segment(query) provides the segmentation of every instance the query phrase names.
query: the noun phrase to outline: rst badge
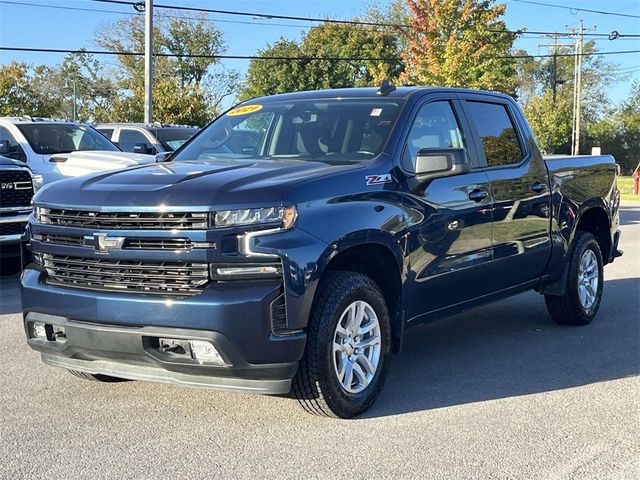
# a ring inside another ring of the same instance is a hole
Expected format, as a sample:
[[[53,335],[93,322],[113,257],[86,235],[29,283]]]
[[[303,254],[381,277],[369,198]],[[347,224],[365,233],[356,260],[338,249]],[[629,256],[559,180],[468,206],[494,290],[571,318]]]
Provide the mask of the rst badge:
[[[110,237],[106,234],[94,234],[92,235],[84,236],[83,243],[86,246],[92,246],[96,253],[108,253],[112,249],[121,249],[125,241],[125,237]]]
[[[384,174],[380,175],[369,175],[365,176],[366,185],[374,185],[390,183],[392,182],[391,174]]]

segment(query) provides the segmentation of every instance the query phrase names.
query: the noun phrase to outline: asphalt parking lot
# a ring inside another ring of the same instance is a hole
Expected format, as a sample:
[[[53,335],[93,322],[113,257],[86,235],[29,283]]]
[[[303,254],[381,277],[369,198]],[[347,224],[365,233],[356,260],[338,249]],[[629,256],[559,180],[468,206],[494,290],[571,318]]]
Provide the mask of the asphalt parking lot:
[[[38,354],[28,349],[23,337],[16,276],[2,279],[0,286],[0,478],[354,478],[414,478],[631,479],[640,474],[640,204],[622,208],[624,256],[605,269],[605,292],[599,316],[588,327],[562,327],[552,324],[540,295],[529,293],[413,330],[407,339],[404,352],[394,359],[385,388],[377,404],[361,418],[347,421],[317,418],[304,413],[293,399],[229,394],[139,382],[102,384],[84,381],[58,369],[41,365]]]

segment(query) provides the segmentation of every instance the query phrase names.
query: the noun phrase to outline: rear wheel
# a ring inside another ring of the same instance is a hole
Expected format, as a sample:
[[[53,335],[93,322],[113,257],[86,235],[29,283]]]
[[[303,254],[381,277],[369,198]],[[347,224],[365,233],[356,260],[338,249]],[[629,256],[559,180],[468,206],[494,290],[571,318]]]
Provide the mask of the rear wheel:
[[[603,266],[602,255],[598,243],[591,233],[583,231],[578,231],[574,240],[574,247],[571,255],[565,293],[561,296],[545,295],[545,301],[549,312],[556,323],[566,325],[585,325],[591,322],[598,312],[601,301],[603,286]]]
[[[68,372],[77,377],[85,380],[103,382],[111,383],[118,382],[124,382],[129,380],[111,376],[99,374],[92,374],[75,370],[68,370]]]
[[[322,284],[310,318],[306,351],[293,382],[293,392],[307,412],[325,416],[351,418],[363,412],[373,404],[381,390],[384,380],[390,341],[390,326],[388,310],[382,293],[373,280],[362,274],[350,272],[329,272]]]

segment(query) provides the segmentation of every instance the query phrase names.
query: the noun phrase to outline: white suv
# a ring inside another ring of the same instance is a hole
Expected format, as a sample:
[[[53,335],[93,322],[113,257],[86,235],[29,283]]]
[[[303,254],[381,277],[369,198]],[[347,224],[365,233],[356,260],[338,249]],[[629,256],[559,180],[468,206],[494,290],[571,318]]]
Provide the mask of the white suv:
[[[93,127],[118,145],[123,151],[148,154],[169,153],[177,149],[198,131],[198,128],[189,126],[157,123],[148,124],[140,123],[108,123],[104,124],[98,124]]]
[[[46,183],[69,177],[84,175],[95,172],[125,168],[130,166],[155,162],[155,157],[151,155],[123,152],[116,145],[90,126],[79,123],[46,119],[35,119],[28,117],[0,117],[0,155],[25,163],[33,172],[41,175]]]

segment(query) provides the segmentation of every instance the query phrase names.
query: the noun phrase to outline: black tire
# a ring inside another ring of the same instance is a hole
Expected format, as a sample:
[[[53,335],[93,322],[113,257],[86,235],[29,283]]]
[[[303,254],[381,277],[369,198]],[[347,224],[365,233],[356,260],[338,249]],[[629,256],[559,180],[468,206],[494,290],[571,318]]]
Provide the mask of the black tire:
[[[300,404],[307,412],[321,416],[345,418],[351,418],[360,414],[369,408],[378,397],[384,382],[390,347],[390,320],[384,296],[374,281],[365,275],[353,272],[338,271],[327,273],[319,287],[319,291],[313,306],[307,332],[308,337],[305,353],[292,384],[292,389]],[[369,304],[377,316],[380,328],[380,354],[378,366],[369,384],[360,393],[350,393],[342,387],[335,370],[332,348],[336,327],[347,307],[359,300]]]
[[[571,254],[565,292],[563,296],[545,295],[545,301],[548,311],[555,322],[562,325],[580,326],[589,324],[597,314],[601,302],[603,286],[603,264],[601,250],[595,238],[591,233],[584,231],[578,231],[574,240],[574,246]],[[583,307],[579,297],[579,268],[581,259],[587,250],[591,250],[595,255],[598,268],[598,285],[596,293],[595,303],[589,308]]]
[[[85,380],[101,382],[109,383],[124,382],[129,381],[129,380],[111,376],[99,374],[92,374],[84,372],[69,369],[68,372],[77,377]]]

